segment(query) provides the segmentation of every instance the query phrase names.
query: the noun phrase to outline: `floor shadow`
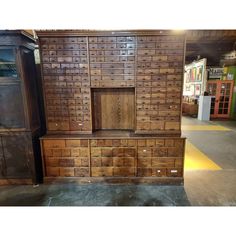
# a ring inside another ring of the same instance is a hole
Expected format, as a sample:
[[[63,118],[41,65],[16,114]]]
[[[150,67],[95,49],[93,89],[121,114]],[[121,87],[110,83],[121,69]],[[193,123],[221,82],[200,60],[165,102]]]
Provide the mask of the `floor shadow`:
[[[1,192],[0,197],[0,206],[47,206],[48,195],[46,191],[39,190],[30,185],[25,186],[21,185],[22,186],[11,186],[5,187],[1,186],[0,189]]]
[[[189,206],[191,205],[188,199],[187,195],[183,186],[167,185],[140,184],[135,184],[131,185],[118,185],[110,187],[111,195],[110,193],[111,198],[107,206]]]

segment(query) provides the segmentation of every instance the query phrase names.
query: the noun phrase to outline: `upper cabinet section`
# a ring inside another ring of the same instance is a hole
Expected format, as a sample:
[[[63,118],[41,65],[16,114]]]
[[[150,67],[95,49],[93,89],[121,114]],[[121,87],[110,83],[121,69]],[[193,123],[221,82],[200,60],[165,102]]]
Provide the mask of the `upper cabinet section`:
[[[35,42],[33,38],[22,31],[18,30],[8,31],[10,30],[0,31],[0,115],[0,132],[11,131],[29,131],[38,130],[40,126],[39,118],[37,88],[37,81],[34,57],[34,50]]]
[[[115,89],[132,89],[133,117],[127,127],[133,129],[136,134],[171,134],[180,135],[181,104],[183,72],[185,48],[185,35],[170,31],[90,31],[56,30],[54,31],[38,31],[39,42],[43,77],[44,94],[47,128],[48,133],[69,133],[88,134],[97,129],[118,129],[122,127],[115,121],[122,120],[120,114],[125,108],[129,101],[123,102],[123,95],[116,96]],[[118,114],[114,119],[110,119],[111,114]],[[109,90],[109,99],[106,98]],[[104,117],[98,118],[98,114]],[[114,123],[110,126],[110,120]]]

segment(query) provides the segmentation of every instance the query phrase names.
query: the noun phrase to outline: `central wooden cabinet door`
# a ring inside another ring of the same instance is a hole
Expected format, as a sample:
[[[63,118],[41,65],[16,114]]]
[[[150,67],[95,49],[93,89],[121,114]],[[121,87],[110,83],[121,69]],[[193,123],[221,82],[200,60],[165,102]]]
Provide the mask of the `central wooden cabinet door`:
[[[125,89],[94,89],[92,94],[93,98],[93,124],[94,130],[109,129],[117,129],[130,130],[134,129],[134,110],[135,112],[134,103],[134,89]]]

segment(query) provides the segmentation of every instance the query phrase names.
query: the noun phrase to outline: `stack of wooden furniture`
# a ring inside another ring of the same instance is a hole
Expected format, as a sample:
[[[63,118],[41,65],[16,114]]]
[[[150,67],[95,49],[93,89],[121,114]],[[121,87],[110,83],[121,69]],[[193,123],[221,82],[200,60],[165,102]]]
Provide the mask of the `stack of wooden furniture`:
[[[181,138],[181,106],[185,42],[185,35],[168,31],[91,31],[61,30],[49,31],[37,31],[39,41],[43,79],[45,112],[46,114],[47,134],[41,138],[41,147],[44,169],[45,180],[51,180],[60,177],[75,177],[80,180],[119,182],[183,183],[183,173],[185,138]]]
[[[197,99],[191,99],[190,97],[186,97],[186,95],[183,99],[182,104],[182,113],[183,115],[188,116],[197,117],[198,113],[198,106]]]
[[[41,136],[41,125],[39,115],[37,88],[36,74],[34,56],[35,41],[32,36],[23,31],[0,31],[0,184],[23,183],[37,183],[42,181],[42,165],[41,161],[39,137]]]

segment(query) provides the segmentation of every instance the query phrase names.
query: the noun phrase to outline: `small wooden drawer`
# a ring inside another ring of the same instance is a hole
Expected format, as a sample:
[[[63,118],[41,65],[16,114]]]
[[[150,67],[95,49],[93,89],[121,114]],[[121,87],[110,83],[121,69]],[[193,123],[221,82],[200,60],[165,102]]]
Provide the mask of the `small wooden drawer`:
[[[61,167],[60,170],[60,176],[65,177],[73,177],[74,175],[74,168],[70,167]]]
[[[61,149],[61,156],[64,157],[70,157],[71,155],[71,150],[69,149]]]
[[[88,177],[89,175],[89,168],[85,167],[78,167],[80,168],[75,168],[74,171],[74,176],[81,177]]]
[[[101,156],[104,157],[112,157],[112,148],[102,148],[101,151]]]
[[[149,56],[137,55],[137,61],[144,62],[151,62],[152,60],[152,56]]]
[[[91,170],[91,175],[94,177],[109,177],[113,176],[113,167],[92,167]]]
[[[44,157],[49,158],[47,157],[52,157],[53,155],[53,149],[48,148],[44,148],[44,149],[43,153]]]
[[[64,44],[64,49],[67,50],[78,50],[79,48],[78,44]]]
[[[166,177],[167,175],[166,168],[152,168],[152,176],[155,177]]]
[[[109,43],[111,44],[106,44],[105,46],[105,50],[112,50],[117,48],[115,47],[117,47],[115,43]]]
[[[77,39],[78,43],[86,43],[86,37],[78,37]]]
[[[137,122],[137,130],[150,130],[150,122],[144,122],[141,121]]]
[[[102,165],[102,158],[100,157],[92,157],[91,160],[91,166],[94,167],[101,167]]]
[[[101,166],[105,167],[109,166],[113,166],[113,158],[111,157],[102,157],[101,160]]]
[[[46,176],[51,177],[56,177],[60,176],[60,168],[58,167],[46,167],[46,174],[45,172]]]
[[[147,158],[148,157],[139,157],[138,160],[138,164],[137,162],[138,167],[143,167],[141,168],[146,167],[151,167],[152,166],[151,163],[151,159],[152,161],[151,157]]]
[[[106,42],[111,43],[115,43],[116,41],[116,37],[107,37],[106,40]]]
[[[132,166],[130,167],[134,166],[134,158],[130,158],[118,157],[113,157],[113,165],[117,167]]]
[[[61,157],[62,155],[61,149],[53,149],[53,157]]]
[[[163,122],[165,121],[152,121],[150,124],[151,129],[154,130],[164,130],[165,123]]]
[[[83,125],[83,123],[79,121],[70,121],[70,130],[81,130],[81,129]]]
[[[46,166],[49,167],[58,167],[59,165],[59,159],[57,158],[49,158],[51,159],[47,158],[45,161]]]
[[[170,177],[183,177],[183,169],[181,168],[167,168],[167,176]]]
[[[179,56],[175,55],[177,56],[173,55],[168,55],[168,59],[166,60],[173,62],[178,62],[183,61],[183,56],[181,55]]]
[[[118,176],[122,177],[133,176],[135,175],[135,168],[119,167],[114,167],[114,171],[113,175],[118,177]]]
[[[137,168],[137,176],[140,177],[151,177],[152,175],[152,168]]]
[[[89,43],[97,43],[98,39],[97,41],[97,37],[89,37]]]
[[[151,48],[155,48],[156,44],[155,46],[155,42],[146,42],[144,43],[138,44],[138,48],[148,49]]]
[[[151,76],[147,76],[149,75],[145,76],[137,76],[137,81],[151,81]]]
[[[165,122],[165,129],[168,130],[180,130],[180,122]]]
[[[152,167],[166,168],[171,167],[175,167],[175,159],[173,158],[152,158]]]
[[[128,41],[127,40],[127,38],[125,37],[117,37],[117,43],[120,43]]]
[[[144,56],[149,55],[155,55],[155,50],[149,49],[145,49],[141,50],[138,50],[137,53],[139,55],[146,55]]]
[[[145,36],[138,36],[137,39],[138,45],[142,44],[143,43],[147,42],[147,37]]]
[[[168,156],[167,152],[167,148],[163,147],[158,147],[160,148],[153,148],[153,157],[167,157]]]
[[[91,148],[91,157],[101,157],[102,153],[101,155],[101,148]],[[91,143],[91,147],[92,145],[97,146],[96,144]]]
[[[159,111],[159,116],[177,116],[181,113],[178,111],[174,111],[168,110],[170,111]],[[171,122],[170,125],[168,122],[167,127],[169,126],[170,129],[171,126]],[[172,124],[173,126],[174,124],[175,123]]]
[[[45,149],[48,148],[65,148],[65,140],[47,139],[48,140],[44,139],[43,141],[43,145]]]
[[[183,168],[184,164],[184,159],[182,158],[176,158],[175,161],[175,168]]]
[[[74,159],[70,158],[72,159],[65,158],[67,159],[60,158],[59,161],[59,166],[62,167],[74,167],[75,163],[74,164]]]
[[[86,140],[79,139],[81,140],[77,139],[79,140],[68,139],[67,141],[66,139],[66,146],[69,147],[88,147],[88,140],[84,139]]]
[[[183,152],[183,147],[169,147],[168,150],[168,157],[183,157],[184,153]]]
[[[163,55],[164,56],[154,56],[152,57],[153,61],[167,61],[168,57]]]

